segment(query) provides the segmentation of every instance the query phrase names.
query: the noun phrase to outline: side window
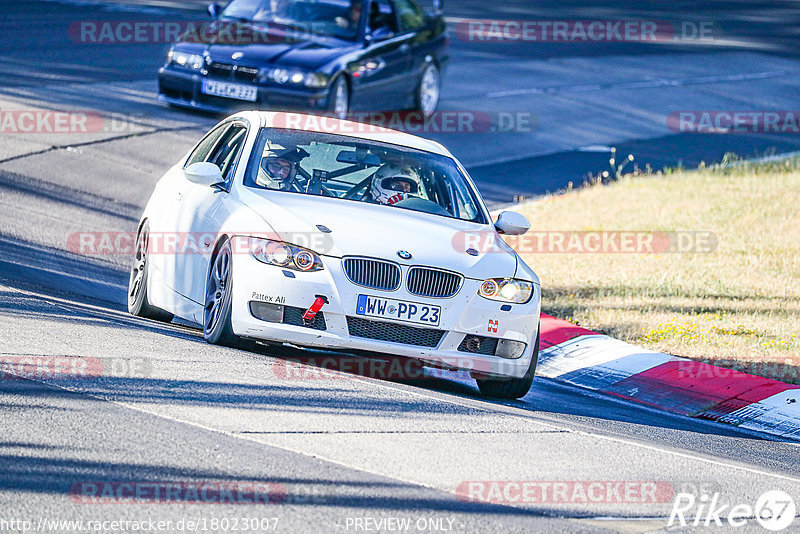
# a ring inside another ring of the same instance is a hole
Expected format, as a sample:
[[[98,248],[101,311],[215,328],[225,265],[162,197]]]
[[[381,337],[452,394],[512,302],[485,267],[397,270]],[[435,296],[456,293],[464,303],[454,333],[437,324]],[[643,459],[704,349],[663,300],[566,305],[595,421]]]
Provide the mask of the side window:
[[[211,152],[207,161],[213,163],[219,167],[224,181],[227,182],[232,176],[243,147],[247,129],[241,125],[235,125],[228,129]]]
[[[378,30],[383,29],[393,32],[397,32],[397,21],[393,6],[389,0],[373,0],[370,5],[370,10],[368,24],[370,33],[374,33]]]
[[[230,125],[226,123],[217,127],[208,134],[201,141],[190,155],[185,165],[185,167],[195,163],[205,161],[209,153],[221,136]]]
[[[407,32],[419,30],[421,28],[425,25],[426,18],[421,8],[410,0],[395,0],[395,5],[400,23],[400,28],[401,32]]]

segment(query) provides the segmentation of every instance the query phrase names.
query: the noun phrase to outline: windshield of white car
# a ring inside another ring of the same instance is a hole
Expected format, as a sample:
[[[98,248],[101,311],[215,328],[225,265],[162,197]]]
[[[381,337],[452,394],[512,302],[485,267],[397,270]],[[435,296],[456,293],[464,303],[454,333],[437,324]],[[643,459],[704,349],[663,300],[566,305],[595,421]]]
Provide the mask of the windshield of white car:
[[[396,145],[332,134],[269,128],[262,128],[251,157],[244,183],[247,187],[383,205],[390,209],[405,209],[483,224],[487,224],[476,193],[452,158]]]
[[[362,12],[363,0],[233,0],[224,10],[221,15],[223,19],[232,19],[266,24],[288,29],[292,32],[304,35],[317,35],[332,36],[347,40],[357,39]]]

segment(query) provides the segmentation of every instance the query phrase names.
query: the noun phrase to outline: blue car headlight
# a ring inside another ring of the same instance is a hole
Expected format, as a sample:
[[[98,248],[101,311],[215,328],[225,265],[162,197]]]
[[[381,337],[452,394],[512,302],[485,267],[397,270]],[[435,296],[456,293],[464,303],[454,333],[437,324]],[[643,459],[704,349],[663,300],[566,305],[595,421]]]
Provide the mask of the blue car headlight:
[[[168,58],[168,63],[171,65],[175,65],[192,70],[200,70],[204,63],[204,59],[202,55],[196,54],[192,54],[171,50],[169,51]]]
[[[259,79],[263,82],[268,80],[282,85],[300,86],[301,85],[312,88],[319,88],[326,87],[329,81],[329,77],[325,74],[314,72],[307,72],[295,69],[280,67],[271,67],[262,69],[259,74]]]
[[[533,286],[532,282],[522,280],[507,278],[491,278],[483,281],[478,291],[479,295],[485,298],[498,301],[519,304],[525,304],[531,300],[533,293]]]
[[[300,271],[307,272],[322,270],[323,268],[322,262],[318,255],[312,251],[279,241],[275,241],[259,238],[250,238],[250,251],[253,257],[259,261],[268,264]]]

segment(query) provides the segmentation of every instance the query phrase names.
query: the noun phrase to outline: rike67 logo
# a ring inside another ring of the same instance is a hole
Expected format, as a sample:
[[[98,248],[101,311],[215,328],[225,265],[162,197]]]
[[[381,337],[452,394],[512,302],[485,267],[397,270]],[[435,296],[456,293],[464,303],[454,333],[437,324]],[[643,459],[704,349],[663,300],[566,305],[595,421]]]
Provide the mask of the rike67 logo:
[[[763,494],[756,500],[755,505],[747,504],[734,504],[723,502],[718,492],[712,495],[702,494],[698,499],[692,493],[678,493],[674,501],[667,526],[672,527],[676,525],[683,527],[689,526],[744,527],[753,516],[759,524],[765,529],[776,532],[785,530],[794,522],[796,511],[795,503],[791,496],[782,490],[771,490]]]

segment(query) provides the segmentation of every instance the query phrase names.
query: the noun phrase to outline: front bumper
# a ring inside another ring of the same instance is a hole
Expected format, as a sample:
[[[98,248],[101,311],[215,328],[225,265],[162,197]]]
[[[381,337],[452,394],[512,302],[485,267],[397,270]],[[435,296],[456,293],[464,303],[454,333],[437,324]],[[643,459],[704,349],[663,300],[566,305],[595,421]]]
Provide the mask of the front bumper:
[[[235,334],[248,338],[330,350],[366,351],[413,358],[435,367],[468,370],[476,375],[492,377],[522,377],[529,368],[538,328],[540,308],[540,289],[535,285],[535,294],[528,304],[505,306],[508,311],[501,310],[503,303],[484,299],[476,294],[481,281],[466,279],[461,289],[454,297],[446,299],[426,298],[410,294],[403,285],[394,292],[373,290],[355,285],[345,276],[341,259],[323,256],[324,270],[313,272],[290,271],[259,262],[248,253],[235,255],[233,265],[232,326]],[[377,327],[400,325],[429,330],[421,326],[360,316],[355,313],[359,294],[432,305],[441,306],[441,321],[436,330],[443,331],[440,340],[432,347],[365,337],[352,323],[363,324],[364,320],[377,323]],[[328,301],[322,309],[325,325],[324,330],[307,326],[296,320],[291,324],[260,320],[251,313],[250,302],[262,302],[294,309],[294,317],[310,306],[318,296],[324,296]],[[465,351],[462,344],[467,336],[502,339],[525,343],[525,350],[519,358],[509,359],[498,356]],[[236,249],[245,251],[249,248],[244,245]]]
[[[205,77],[196,72],[167,67],[162,67],[158,74],[158,100],[170,104],[215,113],[228,113],[232,110],[241,109],[300,110],[324,111],[328,109],[328,89],[312,90],[303,87],[294,88],[269,86],[256,84],[259,98],[254,102],[202,94],[202,81]],[[244,82],[221,79],[219,81],[246,85],[255,85]]]

